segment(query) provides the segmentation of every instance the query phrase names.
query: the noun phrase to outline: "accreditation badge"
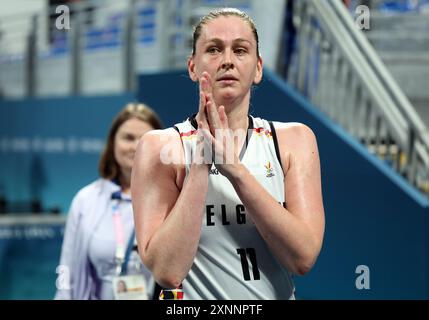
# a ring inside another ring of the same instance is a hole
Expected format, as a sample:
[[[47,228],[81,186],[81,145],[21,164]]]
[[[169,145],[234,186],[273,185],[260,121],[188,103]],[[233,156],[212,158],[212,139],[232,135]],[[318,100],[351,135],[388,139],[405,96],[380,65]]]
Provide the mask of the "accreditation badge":
[[[148,300],[147,285],[146,281],[144,276],[140,274],[131,275],[119,276],[113,278],[112,282],[114,293],[114,300]]]

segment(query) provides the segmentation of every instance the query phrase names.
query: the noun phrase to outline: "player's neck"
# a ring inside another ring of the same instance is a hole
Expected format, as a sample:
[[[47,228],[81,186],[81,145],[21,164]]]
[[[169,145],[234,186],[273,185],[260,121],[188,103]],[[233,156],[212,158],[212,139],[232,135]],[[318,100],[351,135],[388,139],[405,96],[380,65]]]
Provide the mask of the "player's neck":
[[[243,130],[247,132],[248,126],[249,125],[248,121],[249,101],[249,97],[245,97],[245,99],[238,104],[227,106],[225,106],[225,109],[228,119],[229,128],[233,130]]]
[[[233,130],[233,131],[238,130],[248,131],[247,130],[249,125],[248,120],[248,108],[233,108],[227,113],[228,121],[229,128]]]
[[[234,138],[235,136],[237,140],[234,143],[235,154],[239,154],[242,149],[245,139],[248,135],[249,121],[248,115],[249,103],[244,103],[246,104],[239,105],[226,109],[228,120],[229,129],[233,131]]]

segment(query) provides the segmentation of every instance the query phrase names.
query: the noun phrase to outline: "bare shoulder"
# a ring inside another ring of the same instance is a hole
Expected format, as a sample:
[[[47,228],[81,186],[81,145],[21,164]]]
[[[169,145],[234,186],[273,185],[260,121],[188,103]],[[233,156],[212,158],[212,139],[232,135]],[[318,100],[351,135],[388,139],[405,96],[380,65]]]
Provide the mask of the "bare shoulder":
[[[288,149],[293,149],[297,148],[301,149],[304,147],[317,146],[316,137],[312,129],[308,126],[302,123],[296,122],[273,122],[276,129],[276,132],[280,147],[281,146],[287,146]]]
[[[318,161],[318,152],[316,136],[311,128],[303,123],[295,122],[274,122],[279,146],[282,163],[284,168],[289,168],[292,160],[295,159],[299,159],[303,161],[309,160],[315,156],[317,156]]]
[[[174,128],[166,128],[168,129],[157,130],[153,130],[149,131],[140,138],[138,149],[142,148],[149,149],[153,151],[161,151],[162,147],[168,144],[171,144],[171,146],[180,146],[180,138],[177,132]]]
[[[274,123],[276,130],[277,135],[287,136],[291,136],[295,138],[304,139],[315,139],[315,135],[312,129],[308,126],[302,123],[296,122],[274,122]]]
[[[182,147],[179,134],[175,129],[171,128],[160,130],[152,130],[143,135],[140,140],[137,148],[136,157],[137,160],[147,159],[154,164],[161,163],[168,165],[169,164],[176,164],[180,163],[181,158],[183,155]]]
[[[148,177],[157,176],[159,177],[162,172],[175,181],[179,188],[182,186],[185,174],[184,157],[184,153],[180,137],[177,131],[173,127],[161,130],[152,130],[143,135],[139,142],[134,160],[133,173],[137,177],[142,171],[144,175]]]

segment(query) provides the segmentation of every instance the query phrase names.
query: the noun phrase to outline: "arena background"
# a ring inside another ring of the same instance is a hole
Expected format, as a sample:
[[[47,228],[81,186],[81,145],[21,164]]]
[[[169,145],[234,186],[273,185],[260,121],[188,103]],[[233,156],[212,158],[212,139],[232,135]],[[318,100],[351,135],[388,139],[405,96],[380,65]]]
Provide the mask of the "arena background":
[[[122,80],[123,72],[115,57],[121,45],[110,43],[109,51],[104,52],[100,47],[86,49],[82,63],[92,70],[82,70],[81,92],[73,92],[71,84],[56,83],[57,71],[67,66],[67,53],[57,53],[40,59],[39,65],[45,66],[46,74],[39,79],[36,91],[31,94],[26,90],[25,72],[19,77],[26,59],[4,54],[0,66],[0,80],[4,97],[0,101],[0,210],[0,299],[51,299],[55,291],[56,274],[66,216],[72,198],[79,189],[97,177],[97,164],[112,117],[128,102],[141,101],[151,106],[159,113],[165,126],[170,126],[194,112],[198,101],[197,86],[190,81],[183,65],[168,69],[163,67],[155,54],[157,41],[153,40],[149,61],[143,58],[129,88]],[[298,299],[429,299],[429,242],[427,230],[429,215],[429,200],[426,194],[411,184],[404,175],[392,168],[392,164],[370,151],[359,139],[315,105],[306,95],[283,78],[276,68],[276,58],[272,58],[267,64],[262,84],[254,89],[250,111],[252,115],[274,120],[303,122],[311,127],[316,134],[320,153],[326,222],[325,241],[319,258],[313,270],[305,277],[295,277]],[[356,283],[360,274],[360,265],[370,269],[370,289],[358,289]],[[95,62],[102,58],[113,63],[95,66]],[[140,50],[148,49],[150,40],[146,39]],[[276,57],[282,47],[278,45],[271,57]],[[263,38],[262,43],[270,43],[276,39]],[[65,70],[62,76],[70,82],[70,77]],[[247,10],[255,10],[250,1]],[[270,7],[276,9],[281,1]],[[110,77],[114,77],[118,83],[112,82]]]

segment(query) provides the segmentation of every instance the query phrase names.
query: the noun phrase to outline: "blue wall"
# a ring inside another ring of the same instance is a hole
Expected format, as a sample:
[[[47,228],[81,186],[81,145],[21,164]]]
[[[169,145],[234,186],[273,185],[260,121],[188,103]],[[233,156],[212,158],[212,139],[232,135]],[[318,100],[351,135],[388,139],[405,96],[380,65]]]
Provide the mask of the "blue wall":
[[[19,100],[13,101],[0,101],[0,168],[0,193],[11,202],[27,202],[36,197],[40,198],[46,211],[57,206],[63,213],[67,211],[73,196],[82,187],[98,177],[98,160],[106,139],[108,130],[114,116],[125,104],[135,100],[131,93],[118,96],[75,97]]]
[[[165,126],[169,127],[186,119],[190,115],[198,111],[198,85],[191,81],[187,71],[180,71],[171,73],[158,73],[139,76],[139,85],[137,93],[138,100],[146,103],[154,108],[160,116]]]
[[[270,120],[302,122],[310,126],[317,136],[322,168],[322,182],[326,220],[326,228],[324,245],[316,265],[308,275],[295,278],[298,298],[310,299],[429,299],[429,252],[427,230],[429,226],[429,201],[410,186],[384,163],[370,154],[355,140],[339,127],[327,119],[303,98],[273,74],[267,72],[263,83],[254,90],[250,110],[251,114],[263,117]],[[198,111],[198,95],[196,85],[189,80],[185,71],[174,73],[140,76],[139,99],[157,107],[165,123],[169,125],[182,120],[189,114]],[[358,265],[366,265],[369,269],[370,290],[358,290],[355,285],[355,280],[360,274],[354,273]],[[158,88],[163,88],[161,94]]]

